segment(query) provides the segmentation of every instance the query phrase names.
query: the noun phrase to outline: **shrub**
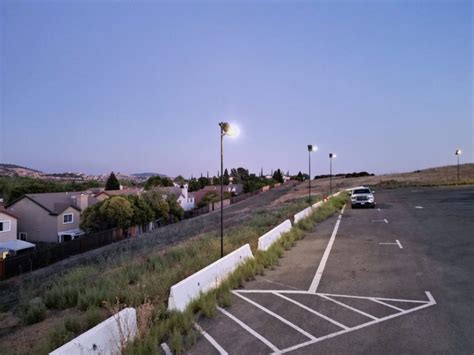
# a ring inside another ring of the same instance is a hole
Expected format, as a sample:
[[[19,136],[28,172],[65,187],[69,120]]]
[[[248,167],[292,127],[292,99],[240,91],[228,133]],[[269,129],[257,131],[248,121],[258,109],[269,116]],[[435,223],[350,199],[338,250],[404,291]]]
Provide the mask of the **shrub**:
[[[50,350],[53,350],[63,345],[71,340],[75,337],[75,334],[65,329],[64,324],[60,324],[62,325],[58,326],[48,333],[48,346]]]
[[[85,320],[86,328],[89,329],[100,323],[104,318],[100,309],[101,308],[95,307],[90,307],[86,312],[85,316]]]
[[[41,321],[46,318],[46,308],[43,302],[41,301],[37,301],[39,302],[31,302],[23,308],[21,316],[23,321],[23,322],[28,325],[40,322]]]
[[[207,292],[209,293],[201,294],[190,306],[192,312],[199,315],[202,314],[206,317],[211,318],[215,316],[216,312],[217,301],[216,296],[214,292]]]
[[[64,326],[65,330],[74,334],[79,334],[81,333],[83,328],[80,321],[76,318],[70,317],[64,321]]]

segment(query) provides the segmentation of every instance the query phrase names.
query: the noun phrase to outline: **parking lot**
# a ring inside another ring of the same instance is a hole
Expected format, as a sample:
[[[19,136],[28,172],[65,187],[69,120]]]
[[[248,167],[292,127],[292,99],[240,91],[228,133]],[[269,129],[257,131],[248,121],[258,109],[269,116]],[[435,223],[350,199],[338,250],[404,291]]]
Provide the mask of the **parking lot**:
[[[233,293],[233,305],[226,309],[220,309],[215,319],[200,319],[199,325],[204,335],[188,354],[238,354],[293,353],[298,354],[321,353],[441,353],[472,354],[474,350],[474,289],[473,285],[474,255],[474,188],[407,188],[376,192],[376,209],[352,209],[348,205],[340,213],[321,223],[292,249],[286,252],[279,265]]]

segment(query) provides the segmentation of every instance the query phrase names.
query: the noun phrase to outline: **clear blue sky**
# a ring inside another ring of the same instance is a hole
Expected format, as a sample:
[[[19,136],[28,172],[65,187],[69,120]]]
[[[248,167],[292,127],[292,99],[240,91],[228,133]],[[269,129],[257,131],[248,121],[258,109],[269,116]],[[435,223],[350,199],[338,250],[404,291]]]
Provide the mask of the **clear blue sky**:
[[[3,0],[0,5],[1,47],[1,79],[0,162],[16,163],[48,172],[77,171],[92,173],[118,171],[131,173],[149,171],[186,176],[217,172],[219,165],[219,120],[237,122],[243,132],[238,139],[225,141],[226,167],[245,166],[256,172],[279,168],[295,173],[307,169],[307,143],[315,143],[320,149],[312,157],[315,174],[328,172],[328,152],[336,152],[335,171],[365,170],[377,173],[404,171],[455,163],[454,150],[460,146],[464,151],[462,162],[473,161],[472,70],[472,1],[281,1],[209,2],[187,1],[160,2],[120,1],[35,1]]]

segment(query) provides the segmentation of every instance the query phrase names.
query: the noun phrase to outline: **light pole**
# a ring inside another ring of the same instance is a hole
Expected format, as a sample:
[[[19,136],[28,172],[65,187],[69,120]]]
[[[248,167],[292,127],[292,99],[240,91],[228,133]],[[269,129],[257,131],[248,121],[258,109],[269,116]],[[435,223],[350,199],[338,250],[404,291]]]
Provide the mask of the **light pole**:
[[[456,149],[455,154],[457,158],[457,183],[459,186],[460,174],[460,169],[459,162],[459,158],[462,153],[462,150],[460,149]]]
[[[332,159],[335,158],[336,158],[336,154],[332,153],[329,153],[330,165],[330,194],[332,194]]]
[[[317,151],[317,146],[313,145],[308,145],[307,148],[308,146],[309,164],[309,186],[308,184],[309,190],[309,203],[311,207],[311,205],[311,168],[311,152],[313,151]]]
[[[221,138],[220,142],[221,164],[221,170],[220,174],[221,180],[221,197],[220,195],[221,202],[220,226],[221,248],[221,259],[224,255],[223,236],[223,229],[224,231],[223,222],[223,188],[224,182],[223,159],[223,139],[225,135],[232,136],[237,136],[239,132],[237,126],[232,126],[226,122],[219,122],[220,130],[220,138]]]

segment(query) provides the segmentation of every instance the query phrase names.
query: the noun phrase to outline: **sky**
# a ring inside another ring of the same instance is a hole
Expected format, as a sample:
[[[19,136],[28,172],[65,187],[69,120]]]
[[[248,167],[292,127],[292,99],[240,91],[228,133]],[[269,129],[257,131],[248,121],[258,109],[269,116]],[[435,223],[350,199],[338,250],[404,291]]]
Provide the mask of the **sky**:
[[[120,1],[102,0],[42,1],[2,0],[0,6],[0,162],[17,164],[48,172],[74,171],[95,174],[117,171],[125,173],[154,172],[182,176],[216,175],[220,165],[220,141],[219,122],[227,121],[240,126],[240,137],[224,137],[225,168],[243,166],[256,173],[279,168],[294,174],[308,169],[307,144],[316,144],[320,150],[312,153],[312,174],[329,174],[329,152],[337,154],[332,172],[368,171],[377,174],[408,171],[456,163],[454,149],[463,149],[462,162],[472,162],[474,154],[472,57],[473,53],[473,6],[471,1],[201,1]]]

